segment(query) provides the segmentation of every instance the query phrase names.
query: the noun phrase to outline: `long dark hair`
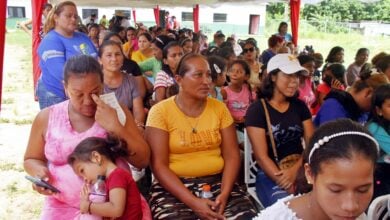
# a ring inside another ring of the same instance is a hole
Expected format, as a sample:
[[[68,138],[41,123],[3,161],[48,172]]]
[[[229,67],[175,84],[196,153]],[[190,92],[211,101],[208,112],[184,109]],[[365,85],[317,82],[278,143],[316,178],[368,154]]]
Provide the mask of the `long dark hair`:
[[[169,49],[173,47],[181,47],[179,43],[176,41],[171,41],[164,47],[163,52],[163,59],[167,59],[168,57]],[[162,66],[162,70],[170,76],[173,77],[174,75],[174,74],[168,64],[165,64],[163,61]]]
[[[336,46],[332,48],[329,53],[326,59],[325,60],[326,63],[334,63],[335,61],[335,56],[338,52],[343,51],[345,50],[343,48],[339,46]]]
[[[66,61],[64,68],[64,75],[63,77],[65,85],[67,84],[70,76],[74,76],[81,77],[86,75],[87,74],[95,74],[99,76],[101,83],[103,83],[103,73],[100,65],[97,60],[93,57],[88,55],[78,55],[70,58]]]
[[[259,99],[263,98],[267,100],[270,100],[273,96],[275,87],[275,83],[272,81],[272,77],[277,75],[281,70],[279,69],[275,69],[266,75],[260,87],[257,92],[257,98]],[[299,94],[297,89],[297,92],[291,97],[286,97],[286,101],[287,99],[289,101],[293,99],[297,99],[297,98]]]
[[[372,121],[376,123],[380,126],[384,128],[388,135],[390,135],[390,121],[386,119],[382,116],[377,114],[376,108],[382,108],[385,101],[390,99],[390,84],[386,84],[377,88],[374,93],[372,97]]]
[[[91,153],[95,151],[102,155],[106,157],[110,160],[115,163],[115,160],[120,157],[125,157],[129,156],[126,143],[122,140],[114,137],[103,138],[97,137],[90,137],[85,139],[78,144],[74,150],[68,157],[68,164],[73,165],[77,161],[81,161],[86,162],[91,161]]]

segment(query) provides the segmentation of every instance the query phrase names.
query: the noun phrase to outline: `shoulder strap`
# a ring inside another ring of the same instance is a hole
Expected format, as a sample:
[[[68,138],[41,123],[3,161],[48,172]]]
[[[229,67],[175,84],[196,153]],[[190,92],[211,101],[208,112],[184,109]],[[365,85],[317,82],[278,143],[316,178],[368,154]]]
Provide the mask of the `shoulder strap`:
[[[274,156],[277,164],[279,161],[275,144],[272,130],[272,126],[271,125],[269,113],[267,108],[266,103],[264,98],[262,98],[261,101],[265,113],[267,126],[268,127],[268,131],[270,138],[270,140]]]

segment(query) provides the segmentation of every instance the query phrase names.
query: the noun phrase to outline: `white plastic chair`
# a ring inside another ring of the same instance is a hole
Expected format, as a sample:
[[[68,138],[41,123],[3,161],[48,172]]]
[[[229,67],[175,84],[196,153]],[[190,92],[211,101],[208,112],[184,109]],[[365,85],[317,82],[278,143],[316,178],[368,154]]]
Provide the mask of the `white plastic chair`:
[[[386,195],[385,195],[375,198],[370,205],[368,211],[368,215],[367,213],[368,220],[375,220],[390,219],[390,194]]]
[[[244,180],[247,187],[247,191],[252,198],[256,201],[260,208],[261,209],[265,208],[264,207],[260,201],[257,196],[256,191],[255,185],[257,172],[258,168],[256,167],[257,161],[253,160],[252,153],[252,146],[248,136],[247,133],[246,129],[244,129],[244,160],[245,176]]]

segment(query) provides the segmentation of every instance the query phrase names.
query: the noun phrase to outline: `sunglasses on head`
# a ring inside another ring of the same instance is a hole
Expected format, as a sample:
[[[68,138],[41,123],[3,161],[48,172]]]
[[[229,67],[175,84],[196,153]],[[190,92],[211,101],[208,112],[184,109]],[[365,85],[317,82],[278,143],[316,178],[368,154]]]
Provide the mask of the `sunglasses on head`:
[[[244,48],[243,51],[244,54],[248,52],[252,52],[256,49],[253,47],[249,48]]]

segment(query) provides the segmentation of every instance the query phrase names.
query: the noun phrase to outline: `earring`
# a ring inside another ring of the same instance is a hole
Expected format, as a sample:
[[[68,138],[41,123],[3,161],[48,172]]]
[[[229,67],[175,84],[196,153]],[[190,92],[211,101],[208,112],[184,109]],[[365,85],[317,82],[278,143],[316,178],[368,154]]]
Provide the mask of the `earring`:
[[[312,184],[308,179],[307,184],[311,185]]]

